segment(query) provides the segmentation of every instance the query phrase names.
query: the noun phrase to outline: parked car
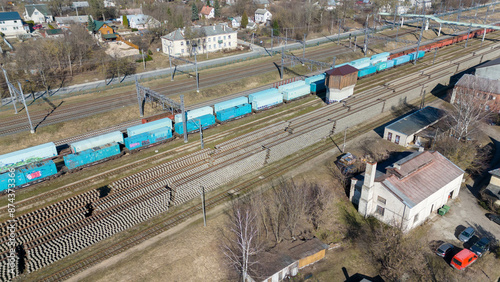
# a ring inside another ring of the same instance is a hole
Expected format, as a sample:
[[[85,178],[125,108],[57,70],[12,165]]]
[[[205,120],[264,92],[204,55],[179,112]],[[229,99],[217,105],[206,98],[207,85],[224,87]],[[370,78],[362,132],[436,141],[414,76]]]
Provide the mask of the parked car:
[[[470,249],[471,251],[480,257],[488,251],[489,251],[490,244],[490,240],[488,238],[484,237],[483,237],[473,245]]]
[[[463,242],[466,242],[471,239],[474,235],[475,234],[475,230],[471,227],[468,227],[459,235],[458,239]]]
[[[451,262],[451,266],[459,270],[460,270],[464,269],[477,260],[478,256],[476,254],[471,251],[467,249],[464,249],[458,253],[452,258]]]
[[[436,250],[436,254],[441,257],[445,257],[454,247],[451,243],[443,243],[443,244],[439,246]]]
[[[498,215],[492,214],[488,214],[487,216],[490,220],[491,221],[496,222],[494,223],[500,224],[500,216]]]

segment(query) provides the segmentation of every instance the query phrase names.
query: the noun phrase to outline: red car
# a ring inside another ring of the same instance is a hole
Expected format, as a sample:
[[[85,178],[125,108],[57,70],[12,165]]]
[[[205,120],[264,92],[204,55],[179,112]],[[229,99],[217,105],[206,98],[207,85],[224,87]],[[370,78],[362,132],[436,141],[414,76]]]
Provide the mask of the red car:
[[[464,269],[477,260],[478,256],[474,253],[471,251],[467,249],[463,249],[463,250],[456,254],[452,259],[450,264],[455,268],[459,270],[460,270]]]

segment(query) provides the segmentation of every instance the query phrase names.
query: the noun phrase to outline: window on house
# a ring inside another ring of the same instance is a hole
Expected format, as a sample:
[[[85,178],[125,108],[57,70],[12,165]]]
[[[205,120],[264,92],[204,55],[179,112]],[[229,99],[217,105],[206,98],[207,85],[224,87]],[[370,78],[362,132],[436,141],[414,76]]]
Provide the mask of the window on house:
[[[398,144],[399,144],[400,140],[400,136],[398,135],[396,135],[395,138],[395,143]]]
[[[230,45],[228,46],[231,46],[231,42],[227,43]]]
[[[208,38],[208,42],[211,42],[211,38]]]
[[[17,20],[14,20],[14,23],[17,23]]]
[[[385,205],[386,203],[386,199],[382,197],[378,196],[378,203]]]
[[[221,40],[221,36],[218,36],[218,40]]]
[[[392,134],[390,131],[387,136],[387,140],[390,141],[392,141]]]
[[[182,42],[181,40],[180,45],[183,46],[184,44],[183,40]]]
[[[181,53],[184,53],[184,49],[181,49]]]
[[[213,48],[216,49],[216,44],[213,44]]]
[[[226,47],[226,43],[224,43],[224,47]]]
[[[378,205],[377,204],[376,213],[382,216],[384,215],[385,210],[386,209],[382,207]]]
[[[224,40],[226,40],[226,36],[224,36]]]
[[[211,49],[211,45],[208,45],[208,49]]]
[[[414,221],[414,223],[418,221],[419,217],[419,216],[418,212],[414,217],[413,223]]]
[[[228,35],[228,39],[231,39],[231,35]]]

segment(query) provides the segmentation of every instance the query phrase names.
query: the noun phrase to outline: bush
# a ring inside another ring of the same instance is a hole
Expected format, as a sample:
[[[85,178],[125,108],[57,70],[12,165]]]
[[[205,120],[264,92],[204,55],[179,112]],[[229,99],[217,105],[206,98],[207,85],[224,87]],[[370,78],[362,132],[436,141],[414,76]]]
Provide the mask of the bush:
[[[134,32],[139,30],[136,28],[132,28],[131,31]]]
[[[153,53],[149,48],[148,51],[148,55],[153,55]]]
[[[151,61],[154,59],[148,54],[149,55],[145,56],[144,61]],[[142,63],[143,61],[142,57],[141,59],[136,60],[137,63]]]

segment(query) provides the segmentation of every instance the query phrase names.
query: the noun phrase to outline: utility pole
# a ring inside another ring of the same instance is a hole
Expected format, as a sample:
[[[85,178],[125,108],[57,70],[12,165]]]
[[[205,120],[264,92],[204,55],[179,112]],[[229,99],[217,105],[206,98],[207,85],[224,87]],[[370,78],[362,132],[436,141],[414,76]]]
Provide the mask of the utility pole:
[[[459,9],[457,16],[457,22],[460,22],[460,18],[462,9],[462,4],[461,6],[462,0],[460,0],[458,9]],[[425,7],[425,2],[424,5]]]
[[[484,21],[483,20],[483,24],[486,24],[489,11],[490,6],[488,6],[487,9]]]
[[[282,51],[281,54],[282,52],[281,61],[281,65],[280,80],[283,80],[284,64],[284,47],[282,47]]]
[[[203,186],[199,187],[201,188],[200,190],[202,206],[202,211],[203,215],[204,225],[206,228],[206,217],[205,200],[205,195],[204,188]]]
[[[486,28],[484,28],[483,35],[481,43],[481,48],[482,46],[483,42],[485,38],[486,32]]]
[[[306,35],[304,32],[303,41],[303,59],[305,59],[305,53],[306,39]]]
[[[419,38],[415,55],[415,58],[413,63],[415,66],[418,58],[418,54],[421,41],[423,35],[423,31],[425,23],[426,18],[424,17],[422,17],[422,25],[420,34]],[[425,15],[425,1],[423,1],[423,15]]]
[[[364,37],[364,45],[363,50],[365,58],[367,54],[367,48],[368,40],[367,36],[368,24],[369,15],[367,15],[365,24]]]
[[[170,65],[171,77],[171,81],[175,80],[174,79],[174,75],[173,77],[174,74],[172,70],[172,64],[171,59],[170,46],[171,48],[170,44],[166,47],[168,47],[169,65]]]
[[[72,65],[71,60],[70,53],[68,53],[68,59],[69,63],[70,71],[71,76],[73,76]]]
[[[140,117],[143,117],[144,115],[144,113],[142,105],[141,92],[138,82],[137,75],[135,75],[135,80],[137,95],[139,109],[140,113]]]
[[[339,28],[338,32],[338,36],[337,45],[341,44],[340,43],[340,37],[341,25],[341,21],[339,18],[338,22]]]
[[[469,40],[470,32],[472,24],[472,22],[469,26],[468,30],[467,37],[465,45],[465,48],[467,48],[468,40]]]
[[[332,68],[336,67],[335,66],[336,60],[336,56],[333,57],[333,61]]]
[[[6,70],[5,70],[2,65],[2,68],[4,75],[9,91],[11,97],[11,101],[13,105],[15,110],[15,114],[19,113],[18,112],[17,110],[16,103],[17,99],[14,99],[14,96],[16,95],[13,95],[10,82],[9,82]]]
[[[24,105],[27,115],[30,126],[30,133],[34,134],[35,132],[32,123],[29,113],[27,104],[26,103],[24,95],[21,84],[20,84],[18,80],[18,86],[20,90],[20,94],[22,98],[22,101]]]
[[[346,127],[344,131],[344,140],[343,144],[342,153],[345,153],[346,139],[346,135],[348,127]]]
[[[197,54],[196,50],[197,48],[197,44],[195,43],[196,44],[192,45],[194,47],[195,63],[196,82],[197,87],[196,92],[199,92],[199,76],[197,68]]]
[[[141,49],[142,56],[143,62],[144,71],[146,68],[145,59],[144,55],[144,51]]]
[[[437,53],[438,48],[435,48],[434,56],[433,61],[432,65],[433,64],[434,64]]]
[[[200,138],[201,144],[201,148],[203,151],[204,147],[203,135],[202,128],[202,124],[201,119],[198,119],[199,123]]]
[[[274,28],[271,28],[271,54],[272,56],[273,46],[273,42],[274,32]]]
[[[187,113],[185,112],[184,99],[184,95],[180,95],[181,110],[183,126],[184,143],[188,143],[187,126]]]
[[[394,16],[392,29],[393,31],[396,21],[396,19],[398,11],[398,4],[395,5],[396,9],[394,13]]]

